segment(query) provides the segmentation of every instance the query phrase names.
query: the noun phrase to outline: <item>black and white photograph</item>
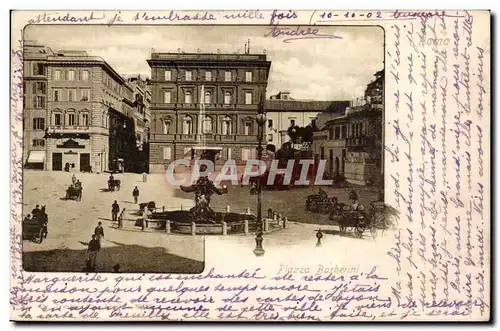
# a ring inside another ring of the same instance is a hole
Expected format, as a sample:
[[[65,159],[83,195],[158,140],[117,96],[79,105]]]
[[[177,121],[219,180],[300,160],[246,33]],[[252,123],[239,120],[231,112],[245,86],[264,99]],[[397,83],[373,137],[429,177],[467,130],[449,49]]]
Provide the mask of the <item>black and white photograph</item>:
[[[291,245],[312,236],[319,247],[326,237],[333,238],[340,250],[371,245],[376,240],[383,240],[385,231],[395,226],[392,208],[384,202],[384,122],[385,102],[384,29],[378,26],[325,26],[317,33],[301,33],[300,27],[274,26],[50,25],[26,25],[23,34],[23,226],[23,270],[35,272],[161,273],[199,274],[205,270],[205,239],[217,236],[253,243],[247,253],[265,258],[266,244]]]

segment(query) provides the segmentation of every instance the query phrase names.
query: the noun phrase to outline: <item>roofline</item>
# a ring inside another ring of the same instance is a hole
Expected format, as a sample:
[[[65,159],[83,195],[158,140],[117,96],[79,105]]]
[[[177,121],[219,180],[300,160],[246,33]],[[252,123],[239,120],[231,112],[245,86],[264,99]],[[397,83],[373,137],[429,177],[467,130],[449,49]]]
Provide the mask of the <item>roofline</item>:
[[[112,68],[102,57],[96,56],[70,56],[66,57],[54,56],[47,56],[47,64],[49,65],[59,63],[86,63],[84,62],[96,64],[101,66],[109,72],[116,78],[119,80],[122,85],[128,87],[129,91],[133,92],[133,90],[128,84],[125,79]]]

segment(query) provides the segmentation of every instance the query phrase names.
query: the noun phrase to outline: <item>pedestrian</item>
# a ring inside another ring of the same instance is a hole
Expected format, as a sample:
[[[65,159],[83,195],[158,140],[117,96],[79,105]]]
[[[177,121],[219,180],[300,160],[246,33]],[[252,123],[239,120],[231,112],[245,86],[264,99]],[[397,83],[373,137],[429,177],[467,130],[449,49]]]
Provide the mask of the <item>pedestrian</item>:
[[[118,214],[120,210],[119,206],[116,199],[112,205],[112,219],[113,223],[116,223],[118,219]]]
[[[147,205],[145,205],[143,211],[143,217],[141,227],[142,228],[141,231],[144,231],[145,227],[148,227],[148,221],[147,217],[148,209]]]
[[[42,226],[43,230],[42,233],[44,238],[47,238],[48,232],[48,216],[46,212],[46,206],[42,206],[42,207],[39,213],[40,213],[40,217],[43,221],[43,225]]]
[[[93,237],[92,238],[88,245],[88,262],[90,266],[91,271],[95,271],[96,269],[97,255],[100,250],[101,247],[98,239],[97,239],[95,234],[91,236]]]
[[[116,264],[111,268],[113,269],[113,273],[121,273],[120,268],[121,268],[120,264]]]
[[[142,175],[143,179],[143,182],[147,182],[147,173],[145,172],[144,171]]]
[[[101,240],[104,236],[104,231],[102,226],[102,222],[99,221],[97,226],[96,227],[94,231],[94,233],[98,241],[101,242]]]
[[[136,185],[133,191],[133,196],[135,205],[136,204],[138,203],[139,191]]]

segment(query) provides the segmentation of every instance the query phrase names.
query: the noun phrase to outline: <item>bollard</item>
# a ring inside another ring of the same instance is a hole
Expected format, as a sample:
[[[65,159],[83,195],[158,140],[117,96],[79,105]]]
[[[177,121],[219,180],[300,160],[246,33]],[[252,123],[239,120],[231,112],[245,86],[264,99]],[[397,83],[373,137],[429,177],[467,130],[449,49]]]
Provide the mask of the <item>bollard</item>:
[[[249,233],[249,222],[246,218],[246,220],[244,220],[244,231],[245,235],[248,235]]]
[[[230,206],[228,206],[230,205],[226,206],[226,213],[230,213]]]
[[[168,235],[171,231],[171,224],[170,220],[166,220],[165,231]]]
[[[284,217],[283,222],[283,227],[284,229],[287,228],[288,218],[286,217]]]
[[[222,235],[227,235],[227,222],[223,221],[222,224]]]
[[[196,224],[197,223],[193,222],[191,224],[191,233],[192,235],[196,235]]]
[[[246,210],[246,214],[249,215],[250,215],[250,207],[247,207]]]
[[[269,231],[269,220],[270,219],[266,218],[264,220],[264,227],[263,231],[265,232]]]
[[[275,221],[276,221],[278,217],[278,213],[275,211],[274,210],[273,217]]]
[[[147,214],[148,210],[146,205],[143,210],[143,216],[141,230],[144,231],[144,229],[147,223]]]

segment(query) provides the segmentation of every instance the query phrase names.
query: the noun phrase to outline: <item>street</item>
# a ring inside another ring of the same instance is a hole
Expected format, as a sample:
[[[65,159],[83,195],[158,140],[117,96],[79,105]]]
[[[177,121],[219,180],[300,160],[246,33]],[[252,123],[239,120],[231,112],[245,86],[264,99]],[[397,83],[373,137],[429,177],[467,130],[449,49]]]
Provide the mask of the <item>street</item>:
[[[109,174],[76,173],[76,177],[83,184],[83,201],[64,200],[65,190],[71,182],[72,173],[44,171],[24,171],[24,186],[23,217],[29,213],[36,205],[45,206],[49,217],[48,236],[41,244],[24,240],[23,245],[25,271],[46,271],[77,272],[83,269],[87,257],[86,250],[97,223],[102,221],[105,234],[97,260],[97,269],[101,272],[111,272],[114,264],[120,264],[122,272],[187,273],[198,273],[203,271],[205,258],[204,236],[169,234],[149,228],[142,232],[140,227],[135,226],[135,220],[141,217],[136,214],[138,206],[133,203],[132,191],[136,185],[140,191],[139,202],[155,201],[158,208],[164,206],[169,209],[188,209],[194,205],[194,194],[185,193],[167,184],[163,174],[150,174],[146,183],[142,181],[142,175],[128,173],[114,175],[122,181],[120,191],[106,192]],[[291,222],[287,229],[277,232],[266,234],[266,244],[271,245],[279,243],[290,245],[297,244],[305,240],[315,240],[314,231],[321,227],[326,233],[335,234],[338,229],[327,216],[305,212],[305,203],[307,195],[317,193],[317,188],[298,188],[287,191],[264,191],[263,215],[267,215],[267,209],[272,208],[288,217]],[[230,186],[228,194],[220,196],[213,196],[211,206],[216,210],[225,210],[226,206],[230,206],[232,212],[244,212],[248,206],[252,213],[256,213],[256,196],[249,193],[250,187]],[[111,206],[114,200],[118,201],[121,209],[125,208],[123,229],[116,229],[111,226]],[[340,202],[348,202],[347,198],[348,190],[324,188],[329,196],[337,196]],[[366,204],[375,199],[376,193],[359,189],[360,203]],[[242,243],[249,242],[252,236],[232,235],[225,239]],[[346,237],[341,240],[360,241],[353,238]]]

